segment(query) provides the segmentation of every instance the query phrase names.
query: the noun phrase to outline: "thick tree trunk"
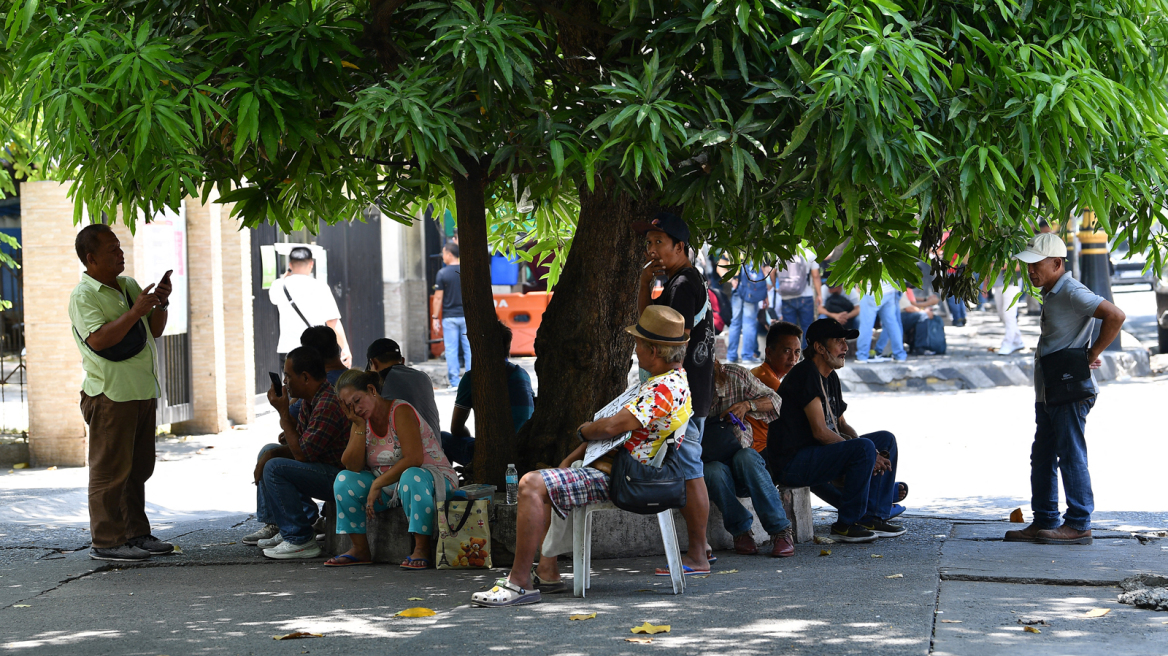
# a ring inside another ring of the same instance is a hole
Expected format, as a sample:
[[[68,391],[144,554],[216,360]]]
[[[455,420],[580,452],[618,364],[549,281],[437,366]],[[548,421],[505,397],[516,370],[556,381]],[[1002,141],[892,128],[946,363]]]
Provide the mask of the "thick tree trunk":
[[[476,439],[472,478],[476,482],[497,484],[502,490],[506,464],[517,463],[515,442],[506,381],[505,359],[507,355],[500,342],[499,324],[493,303],[484,198],[485,184],[485,167],[469,157],[462,157],[462,163],[469,173],[467,177],[453,176],[453,186],[455,191],[461,262],[461,279],[464,309],[472,355],[475,434]]]
[[[578,444],[574,430],[626,387],[634,341],[622,329],[635,321],[637,282],[643,258],[642,240],[631,230],[632,221],[646,218],[654,207],[646,198],[637,199],[616,191],[612,184],[606,192],[599,184],[595,194],[581,187],[581,210],[572,246],[552,299],[543,315],[536,339],[538,386],[538,401],[534,416],[520,431],[518,443],[523,470],[556,465]]]

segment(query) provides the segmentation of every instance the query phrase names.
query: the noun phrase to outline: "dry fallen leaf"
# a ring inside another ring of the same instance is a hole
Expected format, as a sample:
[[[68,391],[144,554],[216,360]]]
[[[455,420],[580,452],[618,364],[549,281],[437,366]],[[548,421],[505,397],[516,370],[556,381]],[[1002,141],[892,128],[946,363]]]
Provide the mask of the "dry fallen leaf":
[[[815,536],[814,535],[813,540],[813,544],[833,544],[834,540],[825,537]]]
[[[436,612],[431,609],[418,607],[404,610],[396,614],[399,617],[411,618],[428,617],[436,615]]]
[[[51,466],[47,468],[46,471],[55,471],[57,470],[57,466]]]
[[[707,575],[691,576],[691,579],[705,579],[709,578],[710,574],[705,574]]]
[[[829,550],[824,549],[820,552],[819,556],[830,556],[832,552]]]
[[[180,546],[176,545],[174,545],[173,549],[172,554],[182,554],[183,552]]]
[[[1015,508],[1010,514],[1009,519],[1011,523],[1024,523],[1024,519],[1023,514],[1020,508]]]
[[[631,633],[642,633],[647,634],[666,633],[670,632],[671,626],[669,625],[653,625],[646,621],[643,625],[631,629]]]
[[[423,598],[419,597],[411,597],[406,600],[413,601],[417,601],[424,600]]]
[[[297,631],[281,636],[273,636],[273,640],[288,640],[295,639],[318,638],[324,637],[323,634],[317,634],[301,631]]]
[[[962,623],[962,621],[960,620],[942,619],[941,622],[944,623]]]
[[[874,558],[882,558],[883,556],[879,554],[873,554],[869,557]]]
[[[1022,628],[1025,632],[1037,634],[1041,633],[1042,632],[1038,629],[1034,627],[1030,626],[1026,626]]]
[[[719,575],[736,573],[740,570],[734,569],[730,569],[732,570],[719,571],[713,573]]]
[[[653,642],[653,638],[645,637],[634,637],[630,638],[626,638],[625,641],[633,643],[648,644]]]
[[[17,463],[13,465],[12,466],[13,469],[24,469],[29,468],[29,463]]]
[[[31,605],[23,604],[17,604],[12,607],[17,608],[26,608],[31,607]]]
[[[596,611],[588,614],[574,614],[569,617],[569,620],[574,620],[581,621],[596,618],[597,615]]]
[[[905,576],[901,573],[885,576],[885,578],[890,579],[897,579],[902,578]]]
[[[1109,609],[1097,608],[1093,608],[1088,611],[1083,617],[1088,618],[1096,618],[1101,617],[1109,613]]]

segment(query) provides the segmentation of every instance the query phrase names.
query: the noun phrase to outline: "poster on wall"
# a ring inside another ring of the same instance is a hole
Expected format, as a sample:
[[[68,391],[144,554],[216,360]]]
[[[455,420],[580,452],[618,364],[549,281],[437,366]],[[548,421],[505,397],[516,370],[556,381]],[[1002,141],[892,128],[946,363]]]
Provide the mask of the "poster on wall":
[[[150,223],[140,224],[136,235],[144,241],[142,262],[136,265],[137,280],[143,288],[150,284],[156,284],[168,270],[172,271],[171,278],[173,289],[169,300],[170,306],[164,336],[188,333],[189,313],[189,297],[185,207],[181,207],[179,213],[166,209],[155,214]]]

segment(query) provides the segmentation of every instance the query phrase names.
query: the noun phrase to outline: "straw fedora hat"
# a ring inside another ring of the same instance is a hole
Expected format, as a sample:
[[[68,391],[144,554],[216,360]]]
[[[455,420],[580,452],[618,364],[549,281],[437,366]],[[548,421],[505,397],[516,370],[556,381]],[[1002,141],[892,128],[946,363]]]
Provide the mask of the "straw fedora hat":
[[[637,324],[627,327],[625,331],[634,336],[652,343],[671,345],[683,344],[687,343],[689,338],[685,333],[684,320],[683,316],[675,310],[666,306],[656,305],[649,305],[644,310]]]

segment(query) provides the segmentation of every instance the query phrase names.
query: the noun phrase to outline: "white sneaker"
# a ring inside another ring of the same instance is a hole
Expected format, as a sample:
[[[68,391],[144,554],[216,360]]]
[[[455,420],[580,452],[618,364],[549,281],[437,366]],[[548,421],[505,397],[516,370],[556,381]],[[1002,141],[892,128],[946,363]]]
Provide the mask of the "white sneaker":
[[[1010,355],[1019,350],[1020,350],[1020,347],[1014,346],[1006,346],[1000,347],[997,353],[998,355],[1003,356]]]
[[[254,532],[243,537],[241,541],[243,545],[256,546],[260,541],[267,540],[279,535],[279,529],[277,525],[273,524],[267,524]]]
[[[276,559],[310,559],[319,557],[321,554],[321,549],[315,539],[311,540],[301,545],[295,545],[289,542],[282,542],[273,548],[263,550],[263,555],[269,558]]]
[[[284,541],[281,535],[277,529],[276,534],[270,538],[259,540],[255,545],[262,549],[268,549],[273,548],[283,543]]]
[[[870,356],[867,360],[863,360],[857,359],[856,362],[858,364],[877,363],[881,363],[889,361],[889,358],[881,356]]]

